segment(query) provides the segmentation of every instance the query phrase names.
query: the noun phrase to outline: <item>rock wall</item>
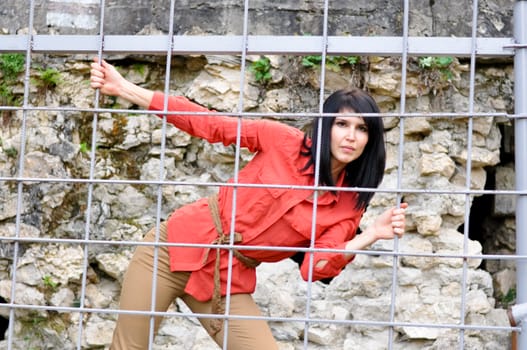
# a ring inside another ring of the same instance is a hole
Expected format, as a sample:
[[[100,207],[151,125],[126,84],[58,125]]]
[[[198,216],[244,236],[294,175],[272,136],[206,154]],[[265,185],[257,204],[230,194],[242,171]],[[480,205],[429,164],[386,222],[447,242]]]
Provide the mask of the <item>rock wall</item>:
[[[93,112],[63,109],[29,111],[26,115],[24,175],[51,181],[24,181],[20,203],[16,181],[0,182],[0,236],[14,236],[17,208],[21,213],[20,236],[31,238],[84,239],[86,232],[88,184],[55,182],[52,178],[83,179],[89,178]],[[17,272],[17,303],[71,307],[79,306],[84,272],[87,279],[84,306],[102,309],[117,308],[121,281],[133,248],[106,244],[73,244],[23,243],[19,245]],[[389,321],[393,259],[380,253],[376,256],[360,255],[331,284],[314,283],[311,318],[358,321],[351,325],[319,322],[309,325],[309,349],[386,349],[388,329],[361,325],[359,321]],[[402,188],[459,192],[465,188],[467,155],[466,151],[468,118],[405,118]],[[407,256],[398,260],[395,309],[396,321],[432,324],[458,323],[460,319],[463,259]],[[145,114],[99,113],[94,178],[106,180],[158,180],[162,134],[161,120]],[[403,194],[410,204],[408,233],[399,243],[399,250],[409,253],[462,254],[464,242],[461,230],[466,206],[481,200],[460,194],[436,193]],[[139,240],[155,221],[158,186],[125,183],[93,185],[89,234],[91,240]],[[319,69],[303,67],[300,58],[271,56],[271,81],[260,84],[249,70],[245,73],[244,110],[261,113],[318,111]],[[170,92],[185,95],[199,103],[221,111],[236,111],[240,90],[240,58],[223,56],[173,57]],[[89,108],[94,104],[94,93],[88,86],[89,57],[34,55],[29,103],[34,106]],[[467,61],[455,60],[445,72],[421,68],[416,58],[409,59],[406,110],[419,113],[468,111],[469,66]],[[166,133],[165,179],[193,183],[223,181],[233,175],[234,148],[210,145],[168,126]],[[469,324],[508,326],[502,300],[495,299],[513,290],[513,266],[503,262],[486,262],[476,259],[467,261],[465,321]],[[510,189],[511,177],[509,121],[499,116],[473,119],[472,188]],[[343,63],[326,73],[326,93],[354,84],[371,91],[384,112],[399,112],[401,58],[364,57],[356,64]],[[19,309],[15,317],[14,349],[42,348],[75,349],[79,328],[78,313]],[[274,317],[304,317],[306,288],[293,261],[258,267],[259,282],[255,297],[265,314]],[[304,1],[301,6],[265,1],[252,1],[253,32],[259,34],[318,34],[322,1]],[[400,17],[386,15],[387,11],[400,14],[400,3],[357,1],[353,6],[331,11],[333,34],[386,35],[400,32]],[[239,33],[240,3],[211,0],[206,4],[192,2],[178,4],[176,32]],[[512,62],[482,60],[477,63],[475,112],[512,113]],[[411,32],[422,35],[469,35],[470,4],[458,1],[446,6],[433,2],[411,4]],[[495,219],[478,232],[472,232],[468,245],[469,254],[513,250],[514,224],[511,197],[496,196],[486,220]],[[166,31],[167,4],[160,1],[137,1],[127,7],[121,1],[107,2],[107,33],[135,33],[152,25]],[[37,32],[96,33],[98,1],[84,0],[76,3],[94,18],[85,20],[86,28],[64,15],[73,4],[67,1],[36,2]],[[154,348],[216,349],[196,320],[172,317],[164,321]],[[18,175],[23,111],[1,113],[0,177],[12,177]],[[395,327],[395,349],[435,349],[456,347],[459,331],[421,327]],[[164,65],[158,57],[109,56],[128,79],[151,89],[164,88]],[[481,1],[481,35],[509,36],[512,1]],[[82,348],[98,349],[108,345],[116,315],[84,314]],[[161,187],[163,219],[175,208],[212,193],[215,189],[197,185],[169,184]],[[401,119],[385,118],[388,153],[386,176],[381,188],[396,187]],[[509,333],[466,331],[465,349],[508,349]],[[302,349],[304,323],[270,322],[281,349]],[[0,298],[9,301],[11,293],[11,269],[14,245],[4,238],[0,247]],[[24,16],[28,4],[9,0],[2,8],[1,25],[8,34],[26,26]],[[378,192],[362,222],[365,227],[374,215],[395,202],[394,194]],[[58,69],[62,80],[55,88],[38,86],[39,66]],[[112,109],[135,108],[124,101],[103,97],[101,105]],[[393,248],[391,242],[381,242],[372,247],[380,251]],[[23,95],[22,78],[13,86],[15,96]],[[303,129],[307,120],[282,119]],[[494,227],[500,227],[500,236],[491,235]],[[9,317],[8,310],[0,307],[0,315]],[[242,164],[252,156],[243,151]],[[88,271],[82,271],[85,257],[89,263]],[[185,310],[185,305],[178,304],[172,310]],[[260,57],[248,57],[249,65]]]
[[[324,0],[293,1],[271,0],[251,0],[249,4],[249,33],[257,35],[320,35],[322,31]],[[402,35],[402,2],[382,0],[357,0],[352,2],[342,1],[329,1],[328,34],[333,35]],[[194,32],[220,34],[243,34],[244,1],[214,0],[203,2],[181,0],[175,2],[174,21],[174,33],[181,34]],[[35,6],[34,28],[40,34],[54,33],[69,34],[95,34],[99,32],[100,0],[34,0]],[[410,1],[410,35],[423,36],[471,36],[472,0],[457,1],[453,0],[434,1]],[[145,27],[151,25],[168,33],[170,7],[170,1],[156,0],[137,0],[132,2],[124,0],[105,1],[104,34],[135,34]],[[478,34],[487,37],[512,37],[512,11],[514,0],[479,0]],[[0,27],[13,35],[18,29],[28,27],[29,1],[4,0],[0,12]]]

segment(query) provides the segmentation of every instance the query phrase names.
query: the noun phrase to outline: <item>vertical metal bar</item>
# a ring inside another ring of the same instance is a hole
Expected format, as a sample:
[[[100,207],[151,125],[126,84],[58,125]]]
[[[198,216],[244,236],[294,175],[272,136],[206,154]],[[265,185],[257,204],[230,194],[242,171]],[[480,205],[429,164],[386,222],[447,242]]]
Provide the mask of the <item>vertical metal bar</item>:
[[[173,46],[173,32],[174,22],[175,0],[171,0],[170,5],[170,11],[168,37],[166,57],[163,110],[164,112],[168,111],[168,102],[170,83],[171,62]],[[157,284],[159,259],[159,245],[153,245],[154,252],[152,266],[152,278],[150,311],[156,311],[156,306]],[[159,169],[159,180],[163,181],[165,173],[164,168],[165,162],[167,118],[165,113],[163,113],[162,126],[161,147]],[[161,217],[162,197],[163,196],[162,185],[157,185],[156,213],[156,218],[154,240],[155,244],[159,243]],[[155,337],[154,329],[155,327],[155,318],[152,314],[149,321],[149,334],[148,349],[152,350]]]
[[[24,81],[24,100],[22,110],[21,141],[18,174],[23,178],[24,170],[24,157],[26,145],[26,121],[29,113],[32,109],[29,105],[29,82],[33,38],[31,34],[33,25],[34,0],[30,0],[29,30],[26,53],[26,65]],[[526,192],[527,186],[527,119],[523,117],[515,119],[516,163],[516,186],[518,191]],[[527,115],[527,52],[525,47],[518,47],[515,56],[515,114],[520,115]],[[92,195],[94,183],[89,182],[85,232],[83,272],[81,292],[81,305],[77,349],[81,348],[83,328],[83,317],[87,312],[84,308],[88,249],[90,242],[90,224]],[[516,215],[517,234],[517,255],[527,256],[527,221],[522,214],[527,213],[527,195],[518,195]],[[19,239],[24,187],[22,181],[17,180],[17,206],[12,274],[11,303],[15,303],[16,271],[19,249]],[[517,0],[514,9],[515,38],[517,43],[525,45],[527,33],[527,0]],[[475,0],[473,10],[469,110],[471,116],[474,111],[474,81],[476,65],[476,35],[478,6]],[[525,304],[527,297],[527,262],[524,258],[517,260],[517,303]],[[406,101],[405,94],[407,43],[407,22],[408,0],[405,0],[404,8],[405,16],[404,24],[401,95],[400,110],[404,114]],[[389,348],[393,347],[394,338],[395,308],[397,281],[397,256],[394,256],[392,280],[392,298],[390,307]],[[247,43],[248,0],[245,0],[244,35],[241,68],[240,96],[238,108],[239,112],[243,112],[243,90],[244,86]],[[319,106],[321,115],[324,96],[326,50],[327,44],[327,23],[328,1],[326,0],[324,12],[324,31],[322,55],[323,59],[320,85]],[[310,253],[310,265],[308,283],[305,326],[304,333],[304,349],[308,348],[308,332],[310,320],[310,312],[313,265],[313,254]],[[94,176],[95,146],[97,137],[96,128],[97,127],[99,91],[96,91],[92,136],[92,148],[90,154],[90,182]],[[468,121],[467,162],[466,189],[470,190],[473,121],[472,117]],[[464,260],[463,265],[461,310],[461,325],[465,324],[466,297],[468,265]],[[167,58],[167,68],[165,76],[165,93],[164,110],[167,110],[170,79],[170,63],[174,40],[171,33]],[[465,194],[465,222],[463,254],[467,254],[470,205],[470,193]],[[399,165],[397,189],[400,189],[404,144],[404,117],[400,123]],[[11,306],[10,311],[7,348],[12,350],[15,316],[15,308]],[[160,180],[164,179],[164,163],[166,120],[164,117],[160,169]],[[157,245],[155,248],[151,311],[155,306],[157,262]],[[239,141],[242,117],[239,118],[234,177],[238,177],[240,152]],[[156,224],[156,243],[159,235],[159,222],[161,209],[162,187],[158,184],[158,194]],[[101,0],[101,22],[99,58],[102,58],[103,37],[104,0]],[[236,188],[234,188],[231,233],[231,242],[234,224],[236,201]],[[520,349],[527,348],[527,335],[525,331],[520,336]],[[313,236],[318,194],[315,190],[314,196],[313,225],[312,234]],[[170,33],[173,29],[174,0],[171,1]],[[464,349],[464,331],[461,327],[459,348]],[[226,304],[226,316],[229,316],[230,293],[227,293]],[[227,287],[230,292],[232,270],[230,266]],[[319,170],[317,166],[314,185],[318,186]],[[154,333],[150,331],[149,348],[152,348]],[[320,150],[317,149],[315,165],[319,162]],[[227,347],[227,332],[225,332],[223,348]],[[398,251],[398,240],[394,240],[394,250]],[[232,264],[232,250],[228,259]],[[228,328],[228,317],[224,325]],[[311,248],[315,242],[312,237]]]
[[[91,142],[89,179],[92,180],[94,179],[96,155],[98,112],[94,112],[93,116]],[[85,306],[85,299],[87,280],[88,254],[88,244],[83,242],[83,268],[81,284],[80,303],[79,308],[82,310]],[[87,242],[90,239],[91,213],[94,183],[89,183],[85,218],[85,234],[84,238]],[[104,42],[104,34],[103,30],[104,26],[105,0],[100,0],[100,14],[99,35],[100,39],[98,55],[100,61],[102,58],[102,53]],[[80,311],[79,316],[77,343],[77,349],[80,350],[82,348],[83,326],[83,311]],[[99,101],[100,91],[96,89],[94,105],[96,109],[99,107]]]
[[[249,0],[244,0],[243,34],[240,70],[240,93],[238,103],[238,112],[242,114],[244,103],[244,93],[247,51],[248,43],[248,34]],[[239,180],[241,142],[242,117],[240,114],[237,121],[237,129],[235,153],[234,176],[232,181],[236,184]],[[232,281],[232,274],[233,252],[230,248],[228,258],[228,267],[225,306],[225,315],[228,316],[230,312],[231,293]],[[234,236],[236,229],[237,188],[233,186],[232,208],[230,222],[229,241],[229,245],[234,245]],[[228,333],[229,321],[227,317],[224,322],[223,349],[226,350],[229,348],[228,343]]]
[[[24,160],[26,141],[26,124],[28,116],[29,93],[32,39],[34,16],[34,0],[31,0],[29,11],[28,37],[25,55],[24,91],[23,100],[23,111],[22,116],[20,145],[19,156],[19,167],[18,176],[24,177]],[[21,219],[23,196],[23,181],[17,182],[17,205],[15,223],[15,239],[13,253],[13,259],[11,273],[12,273],[11,280],[10,302],[15,305],[16,291],[16,284],[17,278],[16,274],[18,262],[19,243]],[[8,335],[8,340],[7,349],[11,350],[13,345],[13,338],[15,317],[15,308],[10,308],[9,312]]]
[[[523,47],[516,48],[514,60],[514,82],[515,114],[527,114],[527,47],[524,46],[527,44],[527,1],[521,0],[515,3],[513,19],[514,25],[514,36],[516,43],[523,45]],[[527,191],[527,119],[524,117],[515,120],[515,173],[516,189],[519,191]],[[518,255],[527,255],[527,195],[517,195],[516,214],[516,251]],[[522,304],[527,302],[527,260],[516,260],[516,272],[517,304]],[[525,320],[521,323],[522,329],[518,336],[518,349],[527,349],[527,328],[525,324],[527,320]]]
[[[328,26],[329,0],[324,0],[323,31],[321,53],[322,58],[321,63],[319,98],[319,113],[323,114],[323,106],[324,102],[326,63],[328,40]],[[303,346],[304,349],[308,349],[309,335],[308,337],[309,328],[310,310],[311,306],[312,292],[314,261],[314,252],[309,252],[309,263],[307,283],[306,300],[305,314],[306,320],[304,327]],[[318,120],[316,153],[315,158],[314,186],[319,186],[320,172],[320,166],[322,126],[323,119],[319,118]],[[313,197],[313,205],[310,242],[310,248],[313,249],[315,244],[316,228],[318,201],[318,190],[314,190]]]
[[[466,172],[465,187],[468,192],[471,187],[471,181],[473,132],[473,119],[474,107],[475,85],[477,30],[478,6],[478,0],[473,0],[472,15],[471,52],[470,60],[469,105],[469,117],[467,131],[467,151]],[[462,268],[460,322],[461,325],[465,325],[466,301],[468,266],[467,259],[464,259]],[[465,197],[463,245],[463,255],[468,254],[470,210],[471,206],[471,195],[467,193]],[[465,331],[461,327],[459,337],[459,349],[464,350],[464,339]]]
[[[403,5],[403,44],[401,56],[401,71],[400,94],[400,113],[404,115],[406,107],[406,90],[407,70],[408,48],[409,24],[409,0],[404,0]],[[392,259],[392,281],[391,296],[389,316],[391,323],[395,322],[396,298],[398,279],[397,271],[399,259],[398,255],[394,255]],[[397,174],[397,190],[402,187],[403,164],[404,156],[404,140],[405,118],[400,118],[399,129],[398,165]],[[388,349],[393,350],[394,327],[390,325],[388,335]],[[398,253],[399,247],[399,238],[396,236],[393,242],[393,251]],[[401,193],[397,193],[396,203],[399,208],[402,198]]]

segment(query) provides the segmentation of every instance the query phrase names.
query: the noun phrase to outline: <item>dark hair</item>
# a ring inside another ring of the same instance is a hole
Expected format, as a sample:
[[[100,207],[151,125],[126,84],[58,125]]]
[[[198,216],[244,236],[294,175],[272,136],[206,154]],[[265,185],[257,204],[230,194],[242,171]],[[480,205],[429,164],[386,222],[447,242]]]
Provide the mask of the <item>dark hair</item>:
[[[383,178],[386,160],[386,153],[384,141],[384,128],[382,118],[378,116],[363,116],[368,129],[368,141],[363,152],[360,157],[347,165],[345,169],[345,185],[351,187],[361,187],[374,188],[378,187]],[[320,184],[326,186],[335,186],[331,171],[331,130],[336,116],[329,117],[316,117],[313,121],[310,135],[305,134],[301,154],[310,158],[303,170],[307,169],[315,163],[316,152],[318,141],[317,137],[318,133],[319,119],[322,118],[320,166]],[[359,113],[380,113],[379,108],[371,96],[366,92],[356,88],[337,90],[325,100],[323,107],[323,113],[338,113],[346,109]],[[359,192],[356,207],[360,209],[365,209],[373,196],[374,192]]]

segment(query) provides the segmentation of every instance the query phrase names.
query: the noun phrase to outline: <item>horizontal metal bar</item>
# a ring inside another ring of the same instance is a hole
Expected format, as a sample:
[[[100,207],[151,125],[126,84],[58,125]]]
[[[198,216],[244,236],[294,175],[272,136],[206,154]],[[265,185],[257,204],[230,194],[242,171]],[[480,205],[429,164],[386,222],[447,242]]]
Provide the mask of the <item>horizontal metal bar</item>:
[[[104,54],[165,54],[169,48],[170,41],[167,35],[112,35],[104,36],[102,41],[99,35],[32,35],[32,53],[97,53],[102,43]],[[327,54],[332,55],[356,55],[401,56],[403,49],[403,37],[379,37],[329,36],[328,41]],[[304,55],[321,54],[323,47],[323,36],[248,36],[247,41],[247,54],[285,54]],[[173,54],[240,54],[244,49],[242,36],[173,36]],[[462,57],[471,56],[472,38],[468,37],[459,38],[447,37],[409,37],[407,51],[411,56],[444,55]],[[482,56],[513,56],[515,44],[512,38],[476,38],[476,54]],[[28,35],[5,35],[0,37],[0,52],[26,52]]]
[[[38,310],[46,311],[73,312],[108,314],[118,314],[154,316],[171,317],[181,317],[226,319],[249,320],[264,320],[270,322],[299,322],[303,323],[308,322],[314,324],[328,324],[352,326],[403,327],[442,329],[456,329],[475,330],[498,331],[511,332],[515,331],[520,332],[522,328],[511,326],[492,326],[475,324],[471,325],[452,323],[425,323],[397,322],[370,320],[349,320],[327,319],[304,317],[275,317],[262,315],[256,316],[249,315],[219,314],[205,313],[161,311],[121,310],[123,309],[76,307],[58,306],[25,304],[3,303],[0,307],[4,308]]]
[[[197,117],[202,116],[224,116],[252,118],[270,117],[287,118],[296,118],[303,119],[317,117],[330,117],[342,114],[340,113],[300,112],[267,112],[263,113],[259,112],[218,112],[214,111],[200,112],[178,111],[168,111],[136,109],[121,109],[62,106],[0,106],[0,110],[13,111],[21,110],[34,111],[78,112],[122,114],[135,115],[143,114],[148,115],[152,114],[159,115],[192,115]],[[382,117],[405,118],[460,118],[501,117],[511,119],[523,119],[527,118],[527,114],[509,114],[502,112],[476,112],[461,111],[457,112],[399,112],[395,113],[391,112],[369,113],[345,113],[350,116],[359,115],[362,117]]]
[[[0,182],[44,183],[88,184],[113,185],[119,184],[140,185],[165,186],[174,185],[189,186],[212,187],[255,188],[272,188],[292,190],[314,190],[327,191],[350,192],[361,192],[419,194],[449,194],[482,195],[527,195],[527,190],[503,190],[443,189],[411,188],[370,188],[318,186],[314,185],[310,186],[279,184],[268,184],[221,182],[177,181],[175,180],[151,180],[117,179],[59,178],[19,177],[21,176],[14,177],[0,176]]]
[[[429,258],[438,259],[489,260],[512,261],[527,260],[527,255],[488,254],[436,253],[423,253],[406,251],[380,250],[359,250],[328,248],[310,248],[278,246],[230,245],[226,244],[184,243],[158,242],[127,240],[114,241],[106,240],[86,239],[60,238],[27,237],[5,236],[0,236],[0,240],[1,244],[12,244],[16,242],[23,243],[39,244],[48,243],[70,245],[84,245],[95,246],[99,245],[120,247],[127,246],[135,247],[139,246],[154,247],[175,247],[198,248],[210,249],[215,248],[228,250],[235,249],[242,249],[245,251],[279,251],[283,252],[326,253],[344,253],[358,255],[372,256]]]
[[[508,48],[521,49],[527,48],[527,44],[511,44],[513,45],[508,45],[504,46],[504,48]]]

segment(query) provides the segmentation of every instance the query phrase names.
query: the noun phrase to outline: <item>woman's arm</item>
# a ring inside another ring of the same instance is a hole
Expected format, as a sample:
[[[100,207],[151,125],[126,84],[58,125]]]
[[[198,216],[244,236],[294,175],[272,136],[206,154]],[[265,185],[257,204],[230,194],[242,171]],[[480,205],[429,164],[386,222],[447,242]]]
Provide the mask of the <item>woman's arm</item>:
[[[361,233],[346,243],[345,249],[355,251],[365,249],[378,240],[383,240],[394,239],[396,236],[400,238],[403,236],[405,227],[405,212],[408,205],[407,203],[401,203],[400,208],[391,208],[387,210],[376,219],[374,223]],[[327,260],[320,260],[315,264],[315,269],[324,269],[324,268],[328,262]],[[348,254],[344,254],[344,257],[348,260],[352,259],[354,256],[353,252]]]
[[[355,237],[346,244],[346,250],[362,250],[379,240],[383,240],[394,239],[396,236],[400,238],[403,236],[405,227],[405,212],[408,205],[407,203],[401,203],[400,208],[391,208],[387,210],[376,219],[375,222],[360,234]],[[353,254],[345,254],[349,258],[353,257]]]
[[[186,112],[180,115],[173,113],[166,115],[167,121],[179,129],[197,137],[202,138],[212,143],[221,142],[225,145],[234,144],[237,140],[239,119],[230,117],[217,115],[208,109],[193,102],[182,96],[169,96],[166,108],[171,112]],[[149,109],[159,111],[165,110],[165,95],[143,88],[128,81],[110,64],[103,60],[100,64],[98,59],[94,57],[94,61],[91,65],[90,86],[95,89],[99,89],[102,94],[122,98],[144,109]],[[243,119],[242,125],[240,145],[254,152],[273,147],[277,147],[276,139],[281,137],[286,138],[294,137],[298,138],[301,132],[297,129],[275,122],[250,119]],[[187,113],[200,113],[200,117],[193,117]],[[159,118],[164,116],[160,113]]]
[[[91,64],[90,79],[90,86],[95,89],[100,89],[101,94],[119,97],[124,99],[145,109],[149,107],[153,97],[154,92],[134,84],[124,78],[115,68],[115,67],[105,61],[99,62],[98,58],[94,58],[94,63]]]

